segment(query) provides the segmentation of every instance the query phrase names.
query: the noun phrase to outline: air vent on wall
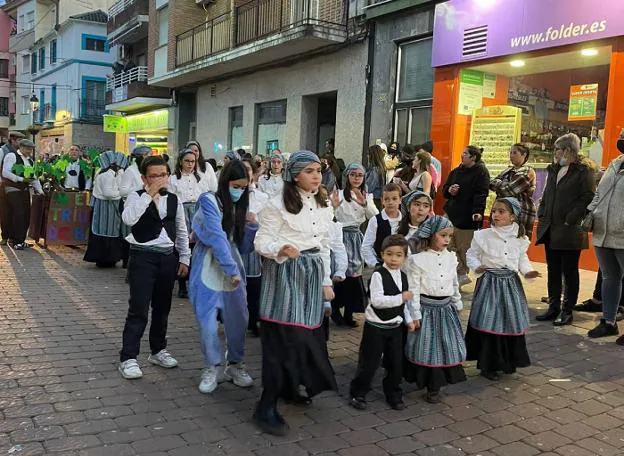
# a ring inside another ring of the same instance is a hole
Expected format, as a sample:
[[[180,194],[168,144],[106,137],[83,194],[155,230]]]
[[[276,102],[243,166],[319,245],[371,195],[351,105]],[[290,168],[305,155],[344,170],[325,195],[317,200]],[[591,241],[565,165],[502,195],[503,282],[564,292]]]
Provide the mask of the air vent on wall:
[[[462,57],[469,58],[481,55],[486,54],[487,48],[488,26],[475,27],[464,30],[463,39]]]

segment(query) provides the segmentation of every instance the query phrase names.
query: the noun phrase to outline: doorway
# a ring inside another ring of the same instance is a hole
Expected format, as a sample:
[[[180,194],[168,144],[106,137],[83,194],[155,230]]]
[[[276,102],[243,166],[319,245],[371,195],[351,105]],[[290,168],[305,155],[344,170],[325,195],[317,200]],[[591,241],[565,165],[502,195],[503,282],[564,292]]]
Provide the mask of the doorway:
[[[330,92],[326,93],[304,96],[302,100],[301,133],[301,148],[313,151],[318,154],[323,154],[325,149],[324,145],[327,140],[334,137],[335,133],[337,100],[337,92]]]

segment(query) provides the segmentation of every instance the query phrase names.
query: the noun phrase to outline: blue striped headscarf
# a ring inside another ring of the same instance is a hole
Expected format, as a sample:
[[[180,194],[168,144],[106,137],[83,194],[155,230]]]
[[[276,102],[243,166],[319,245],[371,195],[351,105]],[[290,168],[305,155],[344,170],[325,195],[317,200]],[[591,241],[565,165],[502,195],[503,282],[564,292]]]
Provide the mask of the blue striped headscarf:
[[[431,238],[434,234],[446,228],[453,227],[453,226],[450,220],[442,216],[438,215],[432,215],[420,224],[415,236],[421,239],[427,239]]]
[[[116,163],[117,155],[116,157],[116,152],[112,151],[113,150],[109,150],[104,152],[99,155],[99,160],[100,168],[103,169],[110,168],[111,164]]]
[[[418,190],[417,190],[410,193],[404,197],[403,198],[402,202],[408,210],[411,203],[416,199],[423,197],[427,198],[432,207],[433,205],[433,201],[430,195],[422,191]]]
[[[114,163],[115,163],[120,167],[118,168],[124,169],[128,166],[129,160],[127,156],[121,152],[115,152],[115,156]]]
[[[361,170],[364,174],[366,171],[362,164],[355,162],[353,162],[348,164],[343,172],[343,177],[347,178],[350,172],[356,170]]]
[[[513,213],[516,217],[516,218],[520,216],[521,210],[521,204],[517,198],[513,197],[500,197],[502,198],[497,198],[497,200],[503,200],[507,202],[511,206]]]
[[[224,155],[227,157],[232,160],[241,160],[241,158],[239,154],[235,151],[229,151]]]
[[[282,175],[284,182],[294,182],[294,178],[307,166],[312,163],[321,163],[319,158],[314,152],[303,150],[305,151],[298,151],[292,154],[286,164]]]
[[[273,152],[270,156],[270,160],[274,159],[278,159],[282,161],[282,163],[284,162],[284,158],[282,154],[278,152]]]

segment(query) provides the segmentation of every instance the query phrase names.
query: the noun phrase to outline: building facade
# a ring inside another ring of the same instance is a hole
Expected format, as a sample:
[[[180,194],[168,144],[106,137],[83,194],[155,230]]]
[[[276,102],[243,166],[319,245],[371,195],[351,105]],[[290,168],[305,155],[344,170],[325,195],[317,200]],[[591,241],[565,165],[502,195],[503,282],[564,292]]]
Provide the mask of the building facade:
[[[11,125],[11,119],[10,115],[12,111],[11,107],[11,90],[10,86],[14,79],[15,73],[13,69],[13,64],[12,57],[9,51],[9,38],[13,25],[13,21],[7,14],[0,10],[0,142],[4,142],[8,135],[8,131]]]
[[[348,161],[361,159],[364,142],[364,120],[366,85],[366,63],[368,50],[363,12],[364,1],[346,0],[224,0],[190,2],[181,0],[149,0],[148,72],[150,85],[173,89],[177,104],[177,112],[174,121],[178,146],[190,139],[198,139],[206,152],[219,158],[226,150],[240,148],[265,155],[276,148],[290,152],[305,148],[322,153],[326,139],[335,138],[336,155]]]

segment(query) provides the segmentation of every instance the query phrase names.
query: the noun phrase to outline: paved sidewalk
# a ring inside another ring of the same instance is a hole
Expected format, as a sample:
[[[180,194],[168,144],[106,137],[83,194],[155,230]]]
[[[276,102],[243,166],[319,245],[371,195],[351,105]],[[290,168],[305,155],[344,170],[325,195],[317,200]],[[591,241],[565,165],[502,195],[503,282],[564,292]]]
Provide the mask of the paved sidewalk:
[[[583,336],[598,315],[577,315],[577,326],[558,330],[547,324],[534,324],[527,338],[534,365],[496,384],[479,377],[472,363],[467,364],[470,381],[448,388],[443,403],[434,406],[423,402],[422,393],[407,387],[405,412],[392,411],[385,405],[377,379],[367,412],[357,411],[346,405],[347,386],[355,369],[360,331],[333,329],[330,350],[340,387],[340,394],[323,394],[307,409],[284,406],[282,410],[293,430],[286,439],[259,434],[248,421],[260,392],[260,341],[249,338],[247,362],[257,386],[247,391],[226,383],[212,395],[202,395],[196,390],[202,365],[193,313],[188,301],[174,300],[169,324],[169,346],[181,366],[170,371],[146,364],[146,355],[141,357],[145,378],[132,382],[121,379],[116,369],[121,334],[127,306],[127,290],[122,269],[100,270],[81,261],[83,250],[63,247],[17,252],[3,246],[0,252],[0,286],[4,297],[0,310],[0,455],[62,454],[67,455],[249,455],[266,456],[319,454],[349,456],[412,454],[423,455],[580,456],[624,454],[624,348],[613,345],[614,338],[593,342]],[[534,314],[545,288],[545,278],[526,286]],[[594,273],[583,273],[582,297],[587,297],[593,288]]]

